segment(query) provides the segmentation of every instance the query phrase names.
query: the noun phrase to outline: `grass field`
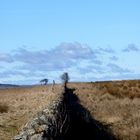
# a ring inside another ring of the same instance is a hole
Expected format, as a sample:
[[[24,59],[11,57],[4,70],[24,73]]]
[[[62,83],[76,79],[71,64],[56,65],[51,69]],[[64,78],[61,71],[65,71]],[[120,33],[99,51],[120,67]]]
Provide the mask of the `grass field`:
[[[57,98],[57,94],[53,94],[51,90],[51,87],[45,86],[35,86],[37,87],[27,88],[19,88],[5,89],[1,89],[0,92],[0,140],[9,140],[15,136],[21,129],[21,127],[25,125],[25,123],[29,120],[40,111],[44,109],[47,105],[51,103],[51,101]]]
[[[140,80],[130,80],[126,81],[119,81],[101,82],[79,83],[70,83],[67,87],[75,89],[74,93],[78,96],[81,104],[88,110],[89,110],[93,118],[100,122],[111,129],[113,133],[118,139],[123,140],[140,140]],[[35,114],[46,107],[50,104],[52,100],[56,99],[58,95],[54,93],[52,95],[51,86],[35,86],[37,87],[24,88],[2,89],[0,91],[0,140],[9,140],[18,133],[28,120],[32,118]],[[54,92],[58,92],[59,88],[55,88]]]
[[[124,140],[140,140],[140,80],[136,80],[132,81],[121,81],[109,82],[83,83],[71,84],[68,86],[75,88],[75,94],[79,97],[80,101],[81,104],[88,109],[93,117],[94,118],[99,121],[103,124],[109,127],[117,138],[117,139]]]

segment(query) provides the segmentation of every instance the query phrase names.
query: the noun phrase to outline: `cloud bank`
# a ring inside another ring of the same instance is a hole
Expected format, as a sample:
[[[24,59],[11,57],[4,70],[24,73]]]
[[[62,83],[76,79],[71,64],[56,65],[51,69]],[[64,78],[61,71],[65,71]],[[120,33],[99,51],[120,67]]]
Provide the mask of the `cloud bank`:
[[[0,63],[2,68],[0,72],[1,82],[11,82],[15,83],[19,81],[29,83],[27,82],[32,83],[37,82],[42,78],[47,78],[51,80],[51,82],[54,78],[57,82],[61,79],[59,77],[63,72],[67,71],[70,75],[71,79],[71,81],[88,81],[103,80],[107,79],[107,74],[108,76],[108,80],[114,77],[121,77],[121,75],[123,80],[123,76],[128,75],[133,75],[134,71],[126,67],[121,66],[118,62],[119,62],[119,57],[117,53],[111,48],[102,48],[100,47],[96,48],[90,47],[86,44],[81,44],[77,42],[73,42],[75,43],[62,43],[54,48],[50,50],[42,50],[38,51],[30,50],[26,48],[23,47],[16,50],[9,54],[5,54],[1,53],[0,56]],[[123,49],[123,52],[138,51],[139,51],[139,48],[134,44],[129,44],[127,48]]]

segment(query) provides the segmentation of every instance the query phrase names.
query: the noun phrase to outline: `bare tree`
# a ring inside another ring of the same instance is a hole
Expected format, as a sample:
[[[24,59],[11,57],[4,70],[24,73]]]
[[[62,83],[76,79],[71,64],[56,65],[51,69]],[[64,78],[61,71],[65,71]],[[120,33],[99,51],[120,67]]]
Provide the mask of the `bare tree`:
[[[70,79],[68,74],[69,73],[65,72],[61,75],[61,79],[63,83],[65,88],[67,87],[67,84]]]
[[[42,83],[40,84],[47,85],[48,81],[48,79],[43,79],[39,82]]]

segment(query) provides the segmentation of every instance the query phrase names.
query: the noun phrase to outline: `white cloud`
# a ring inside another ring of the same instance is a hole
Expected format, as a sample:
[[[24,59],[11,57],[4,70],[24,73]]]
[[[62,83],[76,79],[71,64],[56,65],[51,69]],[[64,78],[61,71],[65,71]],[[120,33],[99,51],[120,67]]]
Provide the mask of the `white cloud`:
[[[127,48],[126,48],[121,51],[126,52],[132,52],[130,51],[139,52],[140,51],[139,47],[135,44],[128,44]]]
[[[11,58],[10,54],[0,53],[0,61],[3,62],[12,63],[13,61],[12,56]]]
[[[113,63],[109,63],[107,66],[108,67],[110,72],[114,73],[118,73],[122,74],[127,73],[131,73],[133,72],[128,69],[120,67],[120,66]]]
[[[93,63],[97,63],[100,61],[96,59],[96,56],[90,47],[83,45],[79,43],[63,43],[51,50],[34,51],[30,51],[22,48],[22,49],[17,50],[15,54],[13,56],[15,61],[18,61],[23,63],[24,65],[20,68],[25,69],[27,69],[37,71],[52,71],[61,70],[61,71],[67,68],[71,67],[75,65],[80,61],[87,60],[94,60]]]
[[[5,68],[4,70],[4,66],[3,64],[2,67],[3,67],[0,71],[0,75],[1,79],[2,82],[2,79],[6,82],[14,80],[15,82],[19,80],[23,83],[23,81],[29,82],[29,81],[33,83],[38,81],[43,78],[48,78],[50,83],[54,78],[58,83],[60,79],[60,76],[62,73],[67,71],[70,75],[72,81],[91,81],[105,79],[112,77],[119,76],[129,74],[129,75],[134,73],[131,69],[131,72],[128,67],[126,68],[121,66],[118,62],[120,61],[119,57],[115,51],[111,48],[103,48],[93,49],[87,45],[81,44],[76,42],[74,43],[62,43],[54,48],[50,50],[44,50],[36,51],[30,50],[26,48],[20,48],[15,51],[11,54],[1,54],[0,61],[6,63]],[[107,75],[110,74],[109,76]]]

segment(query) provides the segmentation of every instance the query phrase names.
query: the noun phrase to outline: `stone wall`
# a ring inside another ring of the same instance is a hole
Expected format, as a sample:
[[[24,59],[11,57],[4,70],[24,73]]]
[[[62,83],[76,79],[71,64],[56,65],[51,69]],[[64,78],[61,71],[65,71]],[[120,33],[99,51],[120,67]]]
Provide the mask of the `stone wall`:
[[[63,135],[65,134],[68,128],[69,117],[67,113],[65,101],[64,103],[64,94],[65,90],[63,89],[61,92],[63,93],[54,93],[56,94],[60,94],[59,98],[54,101],[45,109],[37,114],[37,115],[24,126],[19,135],[15,136],[16,137],[12,139],[14,140],[53,140],[58,139],[56,140],[61,140]]]

